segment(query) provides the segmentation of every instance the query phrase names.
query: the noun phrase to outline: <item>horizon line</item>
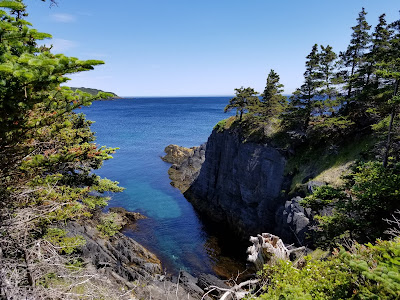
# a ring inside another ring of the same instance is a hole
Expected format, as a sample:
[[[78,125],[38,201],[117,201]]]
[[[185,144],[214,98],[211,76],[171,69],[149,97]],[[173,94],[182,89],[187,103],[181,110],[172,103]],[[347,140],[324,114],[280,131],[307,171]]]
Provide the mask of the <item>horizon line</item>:
[[[118,97],[123,98],[174,98],[193,97],[191,98],[198,97],[233,97],[236,95],[165,95],[149,96],[145,96],[139,95],[135,96],[129,95],[128,96],[122,95],[118,95]],[[293,94],[281,94],[284,96],[290,96]]]

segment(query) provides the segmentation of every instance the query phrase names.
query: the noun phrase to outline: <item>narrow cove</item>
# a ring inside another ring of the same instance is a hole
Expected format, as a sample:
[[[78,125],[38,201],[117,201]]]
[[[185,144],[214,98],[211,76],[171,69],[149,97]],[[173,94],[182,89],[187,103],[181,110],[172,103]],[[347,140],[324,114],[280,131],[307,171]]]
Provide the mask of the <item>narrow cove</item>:
[[[134,228],[125,228],[123,232],[154,252],[162,261],[165,272],[176,274],[181,268],[193,274],[210,273],[225,277],[237,274],[238,269],[243,270],[245,258],[244,247],[238,247],[228,235],[220,233],[220,228],[201,219],[179,191],[171,186],[167,171],[170,165],[161,160],[165,146],[172,144],[188,147],[196,146],[206,142],[215,124],[222,119],[229,116],[222,112],[230,97],[185,97],[171,98],[128,98],[95,102],[90,108],[81,109],[88,119],[96,122],[91,126],[97,137],[96,143],[110,147],[119,147],[112,160],[105,162],[104,166],[95,173],[99,175],[119,182],[126,190],[121,193],[112,195],[112,199],[109,204],[110,207],[119,206],[131,211],[136,211],[146,215],[147,219],[139,220]]]

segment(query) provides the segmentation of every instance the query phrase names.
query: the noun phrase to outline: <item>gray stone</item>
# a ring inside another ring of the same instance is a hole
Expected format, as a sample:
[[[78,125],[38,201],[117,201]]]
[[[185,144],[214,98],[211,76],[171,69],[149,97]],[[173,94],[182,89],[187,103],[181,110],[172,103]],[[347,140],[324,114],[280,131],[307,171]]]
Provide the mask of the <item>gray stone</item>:
[[[189,272],[184,271],[180,271],[179,282],[180,286],[181,284],[185,290],[193,297],[197,298],[198,297],[202,298],[201,297],[204,293],[203,289],[202,289],[197,285],[198,281],[199,280],[188,273]]]
[[[213,275],[209,274],[205,274],[203,273],[198,276],[198,286],[204,290],[206,292],[210,290],[209,287],[211,286],[215,286],[224,289],[229,289],[230,287],[222,280]],[[211,292],[210,293],[210,294],[219,298],[224,293],[220,290],[215,290]]]
[[[205,160],[197,178],[184,194],[197,210],[215,221],[227,224],[233,231],[241,235],[245,240],[249,235],[264,231],[271,231],[275,223],[275,213],[281,201],[279,197],[284,177],[284,171],[286,160],[278,150],[268,145],[248,142],[244,143],[240,133],[232,130],[218,132],[214,130],[208,140],[205,155]]]
[[[82,257],[89,262],[98,268],[105,268],[110,272],[114,272],[123,278],[128,281],[140,280],[144,279],[147,280],[151,278],[155,275],[161,273],[161,266],[160,262],[154,254],[149,251],[132,239],[118,232],[112,238],[101,238],[95,227],[88,225],[83,225],[72,221],[62,226],[67,230],[69,235],[81,235],[86,240],[86,244],[81,247]]]
[[[166,147],[164,151],[167,153],[164,157],[161,157],[163,160],[172,164],[168,172],[169,176],[171,180],[171,185],[181,190],[182,193],[186,191],[187,189],[198,176],[202,165],[205,159],[205,153],[206,145],[205,143],[198,147],[187,148],[175,145],[170,145]]]
[[[316,181],[310,181],[308,182],[307,183],[307,189],[309,193],[313,193],[315,192],[316,188],[323,186],[327,184],[326,182]]]
[[[310,209],[306,209],[300,205],[301,197],[296,197],[287,202],[277,210],[276,215],[276,227],[274,231],[286,242],[293,242],[297,244],[303,245],[307,245],[307,235],[312,218],[312,214]]]

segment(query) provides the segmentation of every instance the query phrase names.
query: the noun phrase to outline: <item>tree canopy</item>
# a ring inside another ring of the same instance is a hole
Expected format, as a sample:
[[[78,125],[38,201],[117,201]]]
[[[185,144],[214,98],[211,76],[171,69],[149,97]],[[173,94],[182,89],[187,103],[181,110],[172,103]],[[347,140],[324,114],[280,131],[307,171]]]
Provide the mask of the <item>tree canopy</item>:
[[[226,112],[232,110],[232,109],[236,109],[236,115],[240,114],[239,115],[239,119],[241,122],[243,114],[243,113],[247,112],[250,108],[255,106],[257,105],[259,100],[257,96],[258,94],[254,89],[249,87],[248,88],[240,87],[242,88],[235,89],[235,92],[236,96],[231,99],[230,98],[229,104],[225,107],[224,111]]]
[[[1,228],[0,239],[0,273],[2,284],[1,291],[16,298],[47,297],[43,290],[38,294],[40,283],[49,275],[68,271],[67,264],[56,264],[57,257],[54,253],[67,256],[64,261],[68,262],[68,255],[84,242],[81,237],[71,237],[61,230],[56,230],[57,224],[71,220],[89,218],[95,209],[106,205],[108,198],[103,194],[108,191],[117,192],[122,190],[116,182],[98,177],[93,171],[101,167],[104,160],[110,159],[116,149],[96,145],[94,134],[90,129],[91,122],[85,119],[84,115],[76,112],[81,106],[89,106],[92,101],[113,96],[106,93],[100,93],[94,96],[78,90],[74,91],[67,87],[61,85],[69,80],[67,75],[92,69],[104,62],[96,60],[84,60],[59,54],[53,54],[49,48],[38,45],[38,41],[51,38],[51,35],[34,30],[31,24],[24,19],[27,15],[25,4],[20,0],[0,1],[0,192],[1,196],[0,209]]]

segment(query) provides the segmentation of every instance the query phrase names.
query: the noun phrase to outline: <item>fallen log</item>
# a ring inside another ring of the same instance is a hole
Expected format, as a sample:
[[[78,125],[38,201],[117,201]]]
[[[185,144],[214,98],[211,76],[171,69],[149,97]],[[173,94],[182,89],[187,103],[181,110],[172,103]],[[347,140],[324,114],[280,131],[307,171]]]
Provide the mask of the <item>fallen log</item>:
[[[268,233],[264,233],[255,237],[251,236],[249,241],[253,243],[253,245],[247,248],[247,252],[248,256],[247,260],[255,266],[256,270],[261,270],[264,264],[271,264],[279,260],[290,260],[290,254],[296,252],[305,250],[305,247],[294,248],[292,249],[288,249],[283,242],[279,237]]]

